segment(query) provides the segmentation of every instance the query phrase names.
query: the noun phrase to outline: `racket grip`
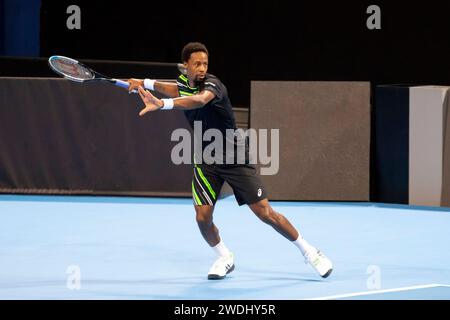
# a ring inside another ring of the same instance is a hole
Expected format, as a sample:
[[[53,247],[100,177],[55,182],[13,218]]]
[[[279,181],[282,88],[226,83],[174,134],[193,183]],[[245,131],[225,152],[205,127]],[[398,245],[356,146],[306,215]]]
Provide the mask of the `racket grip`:
[[[129,83],[128,82],[116,79],[115,80],[115,85],[123,88],[127,88],[129,87]]]
[[[129,85],[129,83],[128,82],[116,79],[114,79],[115,83],[113,83],[117,86],[128,89]],[[137,93],[137,90],[133,90],[132,93]]]

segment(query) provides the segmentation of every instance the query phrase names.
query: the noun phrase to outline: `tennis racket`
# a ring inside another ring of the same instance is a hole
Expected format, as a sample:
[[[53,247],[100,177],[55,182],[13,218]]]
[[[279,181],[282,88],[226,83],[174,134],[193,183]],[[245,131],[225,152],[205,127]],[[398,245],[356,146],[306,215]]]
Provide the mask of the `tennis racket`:
[[[117,86],[124,88],[128,88],[130,83],[117,79],[110,78],[95,71],[76,60],[67,57],[55,55],[50,57],[48,61],[49,65],[53,71],[67,79],[72,81],[84,83],[84,82],[101,81],[108,82]],[[133,92],[137,92],[135,89]]]

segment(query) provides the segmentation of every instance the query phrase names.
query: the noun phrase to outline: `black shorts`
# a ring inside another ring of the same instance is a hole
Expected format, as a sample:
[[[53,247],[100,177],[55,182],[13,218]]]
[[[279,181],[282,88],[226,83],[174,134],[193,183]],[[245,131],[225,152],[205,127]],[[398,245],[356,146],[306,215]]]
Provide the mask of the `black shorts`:
[[[233,190],[236,199],[239,205],[252,204],[268,197],[266,191],[257,173],[256,167],[248,164],[236,165],[220,165],[196,164],[193,169],[192,190],[194,205],[215,205],[220,191],[225,180],[230,185]]]

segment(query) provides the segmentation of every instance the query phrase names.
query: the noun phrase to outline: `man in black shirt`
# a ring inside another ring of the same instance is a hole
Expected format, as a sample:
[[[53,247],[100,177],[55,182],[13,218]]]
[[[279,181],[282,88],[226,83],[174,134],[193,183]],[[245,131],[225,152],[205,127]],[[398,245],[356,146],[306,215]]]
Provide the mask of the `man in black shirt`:
[[[235,268],[233,254],[225,245],[213,221],[213,213],[215,204],[224,181],[228,182],[232,188],[239,205],[247,204],[260,220],[271,226],[283,236],[294,243],[301,251],[305,258],[305,262],[310,264],[324,278],[329,276],[333,267],[331,261],[319,250],[308,243],[283,215],[274,211],[268,201],[266,191],[258,175],[254,166],[249,163],[247,139],[238,134],[230,138],[227,132],[236,130],[235,120],[227,89],[217,77],[207,73],[209,56],[207,48],[203,44],[196,42],[190,42],[182,49],[182,60],[187,73],[179,76],[176,83],[157,81],[149,79],[129,79],[130,86],[128,91],[137,90],[146,106],[139,112],[140,116],[152,111],[171,109],[183,110],[192,128],[197,124],[201,126],[202,132],[212,129],[221,132],[222,151],[212,150],[210,158],[203,161],[203,156],[208,147],[208,142],[202,141],[200,150],[196,150],[194,157],[192,191],[197,223],[203,237],[217,254],[218,258],[208,272],[208,279],[222,279]],[[146,89],[157,92],[171,98],[158,99]],[[226,144],[231,144],[232,148],[227,149]]]

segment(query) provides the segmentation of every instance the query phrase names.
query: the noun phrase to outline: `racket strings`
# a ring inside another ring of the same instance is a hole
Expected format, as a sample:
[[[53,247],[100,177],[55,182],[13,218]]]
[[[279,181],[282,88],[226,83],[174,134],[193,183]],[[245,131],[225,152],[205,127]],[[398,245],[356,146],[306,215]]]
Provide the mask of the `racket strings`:
[[[93,73],[87,68],[82,65],[81,65],[70,60],[62,59],[56,59],[52,61],[52,63],[53,67],[61,73],[68,76],[82,80],[84,80],[93,79],[94,77]]]

